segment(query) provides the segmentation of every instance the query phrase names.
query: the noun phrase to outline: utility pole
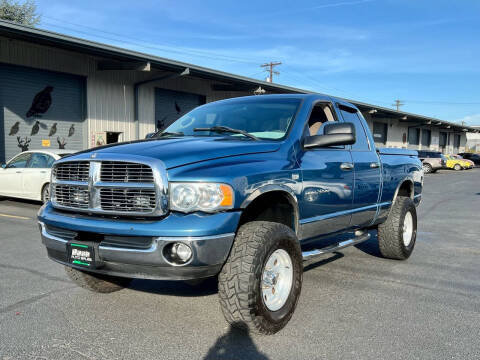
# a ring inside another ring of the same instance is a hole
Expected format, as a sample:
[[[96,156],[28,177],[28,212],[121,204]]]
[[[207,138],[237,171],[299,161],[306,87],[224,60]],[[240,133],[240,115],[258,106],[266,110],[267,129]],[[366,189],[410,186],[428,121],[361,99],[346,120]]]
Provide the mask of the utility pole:
[[[396,110],[399,111],[401,106],[405,105],[404,104],[402,101],[397,99],[393,105],[392,103],[392,106],[396,107]]]
[[[269,77],[267,80],[267,82],[273,82],[273,74],[277,75],[281,74],[279,72],[274,70],[274,67],[283,64],[280,62],[271,62],[263,64],[262,63],[261,67],[265,68],[265,71],[269,72]]]

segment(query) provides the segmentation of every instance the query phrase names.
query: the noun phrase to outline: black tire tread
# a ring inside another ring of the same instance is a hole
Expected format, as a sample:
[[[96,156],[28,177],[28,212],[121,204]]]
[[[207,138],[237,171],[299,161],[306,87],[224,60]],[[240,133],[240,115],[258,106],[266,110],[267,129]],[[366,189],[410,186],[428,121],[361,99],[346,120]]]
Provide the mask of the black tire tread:
[[[83,288],[94,292],[101,293],[110,293],[121,290],[127,286],[132,280],[127,278],[114,277],[103,275],[92,274],[69,267],[65,265],[65,270],[70,279],[77,285]]]
[[[391,259],[404,260],[408,258],[411,255],[405,251],[400,234],[403,226],[403,217],[407,210],[413,211],[412,216],[416,216],[416,210],[413,201],[408,197],[398,196],[386,221],[378,226],[378,239],[380,251],[383,257]]]
[[[254,288],[259,286],[260,279],[255,278],[255,274],[261,272],[263,265],[261,262],[255,262],[255,258],[261,257],[265,257],[268,250],[265,240],[274,234],[282,234],[289,237],[296,236],[290,228],[282,224],[265,221],[252,221],[241,226],[238,232],[229,257],[223,268],[219,275],[219,298],[223,314],[228,323],[236,327],[247,328],[253,332],[266,335],[279,331],[274,329],[267,329],[261,321],[262,319],[255,315],[253,309],[255,301],[254,295]],[[285,320],[286,323],[290,319],[293,313],[294,308]],[[297,240],[298,252],[301,257],[301,251]]]

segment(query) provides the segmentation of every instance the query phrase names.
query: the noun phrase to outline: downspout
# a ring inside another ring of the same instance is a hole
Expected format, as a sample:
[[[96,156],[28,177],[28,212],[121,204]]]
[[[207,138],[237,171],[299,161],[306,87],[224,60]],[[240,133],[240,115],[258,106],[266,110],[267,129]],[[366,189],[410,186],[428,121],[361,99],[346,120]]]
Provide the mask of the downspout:
[[[136,123],[136,138],[139,139],[140,130],[139,119],[139,87],[145,84],[153,82],[166,80],[179,77],[186,76],[190,74],[190,68],[186,68],[180,73],[176,73],[165,75],[147,80],[141,81],[134,84],[134,120]]]

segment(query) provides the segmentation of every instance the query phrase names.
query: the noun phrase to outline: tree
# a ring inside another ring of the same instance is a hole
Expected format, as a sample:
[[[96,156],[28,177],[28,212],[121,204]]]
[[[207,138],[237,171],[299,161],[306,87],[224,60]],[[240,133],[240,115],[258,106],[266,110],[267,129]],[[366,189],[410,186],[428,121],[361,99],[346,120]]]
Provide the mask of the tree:
[[[40,23],[41,16],[37,12],[37,6],[33,0],[27,0],[23,2],[12,0],[0,0],[0,19],[10,21],[21,24],[26,25],[34,26]]]

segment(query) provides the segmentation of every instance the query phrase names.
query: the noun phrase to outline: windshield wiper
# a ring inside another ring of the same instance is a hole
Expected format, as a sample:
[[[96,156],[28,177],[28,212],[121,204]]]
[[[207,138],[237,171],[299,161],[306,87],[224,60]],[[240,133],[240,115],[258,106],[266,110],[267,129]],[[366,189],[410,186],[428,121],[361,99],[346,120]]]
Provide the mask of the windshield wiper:
[[[194,128],[193,131],[208,131],[221,133],[225,133],[229,132],[230,133],[241,134],[254,140],[260,140],[259,138],[243,130],[237,129],[232,128],[224,126],[213,126],[215,127],[205,128]]]
[[[182,132],[164,132],[157,133],[152,136],[153,138],[157,137],[170,136],[184,136],[184,133]]]

